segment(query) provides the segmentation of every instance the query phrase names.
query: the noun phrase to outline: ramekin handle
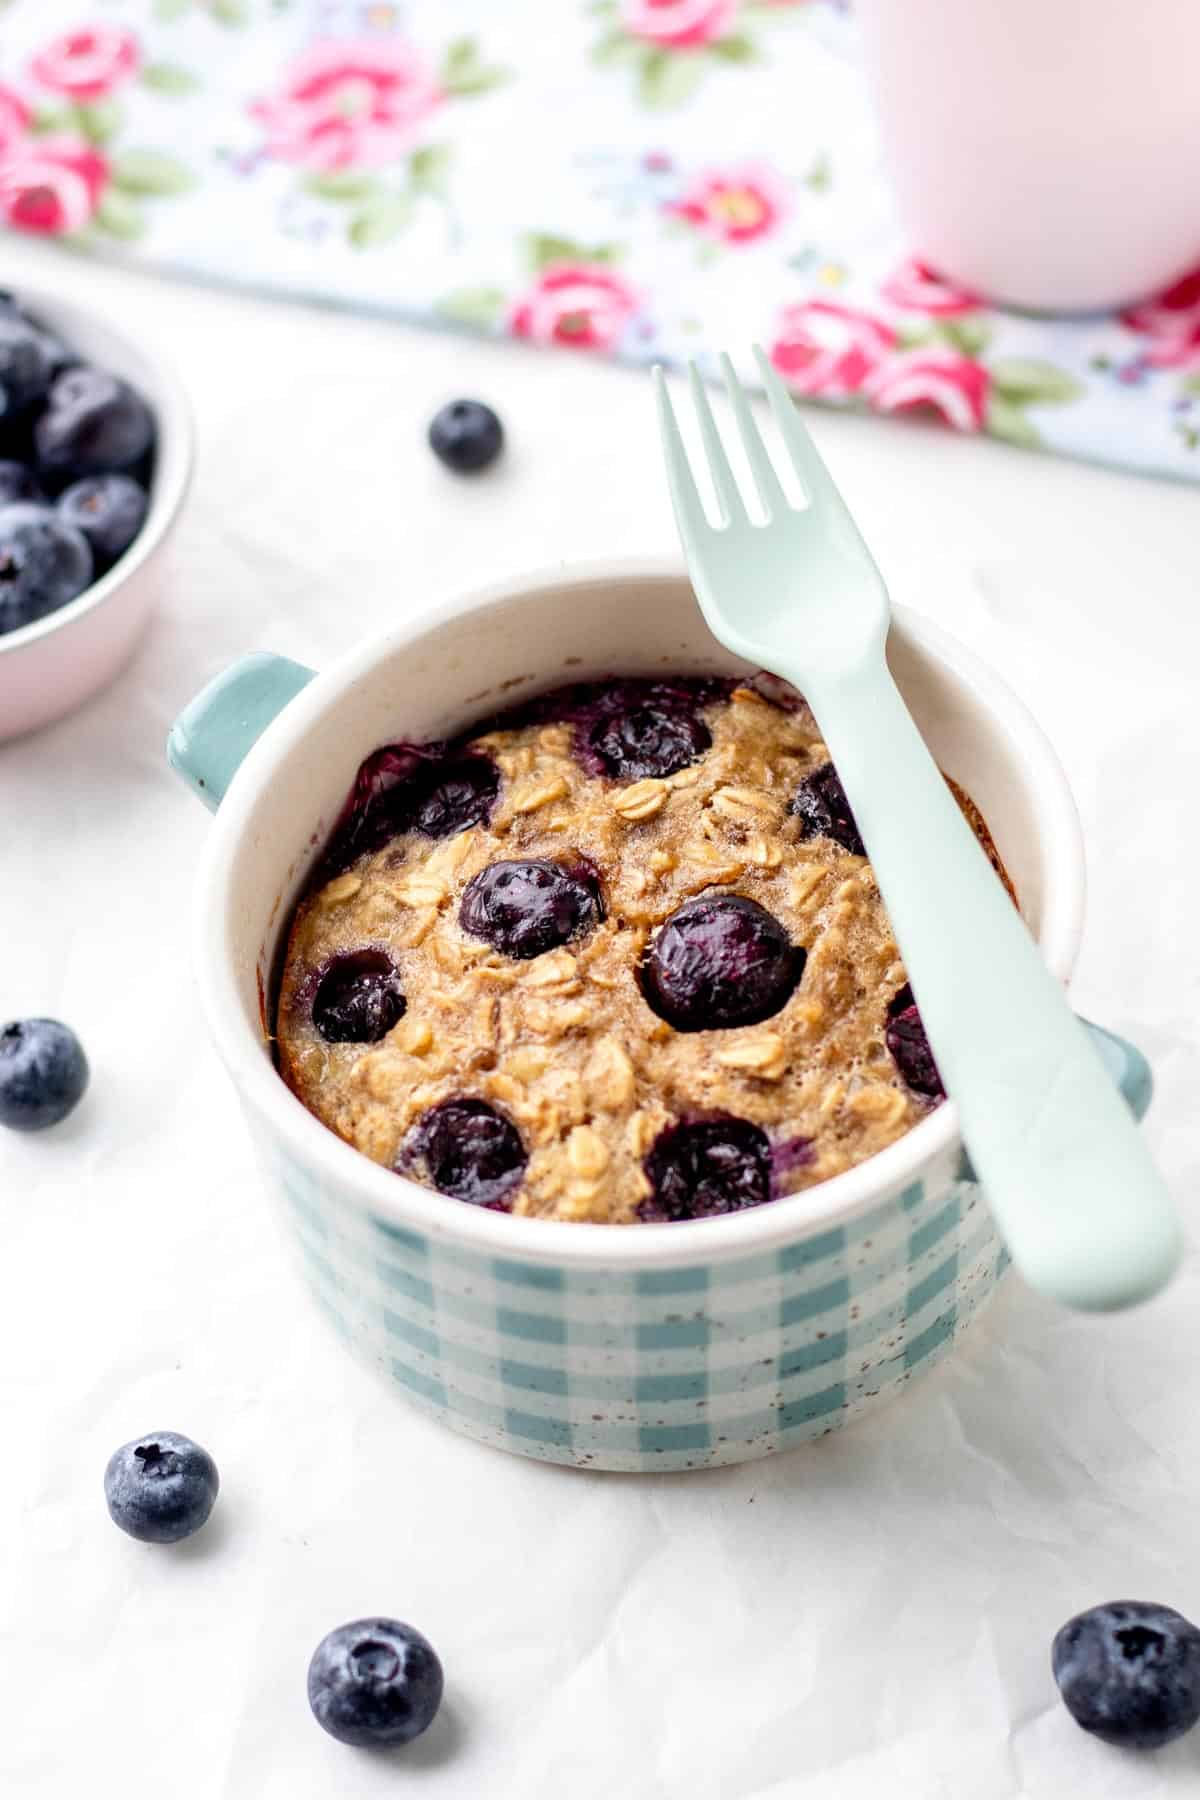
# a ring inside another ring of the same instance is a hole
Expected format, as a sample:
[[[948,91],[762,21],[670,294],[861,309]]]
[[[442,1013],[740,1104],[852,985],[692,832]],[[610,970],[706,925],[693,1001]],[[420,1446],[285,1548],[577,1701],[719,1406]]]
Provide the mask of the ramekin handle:
[[[217,675],[185,708],[172,727],[167,740],[167,761],[211,811],[216,811],[243,759],[265,729],[314,677],[315,671],[274,653],[258,652],[246,656]]]

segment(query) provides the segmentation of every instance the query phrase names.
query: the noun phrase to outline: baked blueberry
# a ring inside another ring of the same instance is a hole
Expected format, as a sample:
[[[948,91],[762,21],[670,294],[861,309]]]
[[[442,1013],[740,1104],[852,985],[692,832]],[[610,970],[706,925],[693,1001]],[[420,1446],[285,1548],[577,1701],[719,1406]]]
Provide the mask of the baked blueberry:
[[[44,496],[33,472],[27,465],[17,460],[3,459],[0,463],[0,508],[15,502],[44,500]]]
[[[465,755],[433,764],[424,770],[414,784],[411,829],[436,840],[452,836],[472,826],[486,822],[490,816],[499,787],[499,773],[494,763],[485,755]]]
[[[711,746],[711,733],[701,714],[704,707],[727,695],[733,683],[718,676],[674,680],[628,679],[615,682],[583,684],[551,694],[534,703],[539,716],[566,718],[574,724],[574,756],[589,775],[628,782],[651,777],[661,778],[691,764]]]
[[[125,474],[107,474],[87,477],[71,485],[58,497],[57,508],[60,517],[83,534],[91,548],[98,573],[113,565],[132,543],[142,528],[148,508],[148,495],[139,482]]]
[[[599,881],[590,865],[565,866],[550,860],[499,860],[480,871],[465,887],[460,908],[460,924],[466,933],[484,940],[496,950],[517,960],[529,959],[581,937],[603,919],[604,911]]]
[[[315,1028],[328,1043],[372,1043],[381,1040],[403,1016],[407,1004],[396,969],[385,952],[368,948],[335,956],[322,973],[313,1000],[312,1015]]]
[[[158,1432],[121,1446],[111,1457],[105,1471],[104,1490],[110,1516],[123,1531],[140,1541],[160,1543],[176,1542],[194,1534],[207,1521],[217,1497],[219,1482],[217,1468],[208,1453],[186,1436],[171,1432]]]
[[[1052,1649],[1052,1671],[1064,1702],[1077,1724],[1111,1745],[1139,1749],[1155,1749],[1186,1733],[1200,1721],[1200,1630],[1175,1610],[1153,1603],[1121,1601],[1098,1606],[1074,1617],[1056,1634]]]
[[[828,837],[853,854],[866,855],[865,848],[840,780],[832,763],[826,763],[801,781],[793,797],[790,810],[801,820],[801,838],[807,839],[817,836]]]
[[[791,942],[783,925],[760,904],[743,896],[702,897],[683,904],[659,929],[650,943],[641,971],[643,992],[650,1007],[678,1031],[732,1028],[758,1023],[779,1012],[801,979],[807,951]]]
[[[889,1007],[885,1035],[887,1046],[906,1084],[912,1091],[930,1098],[944,1098],[945,1092],[910,985],[906,984],[895,996]]]
[[[729,1117],[686,1122],[667,1128],[658,1136],[643,1165],[653,1193],[639,1208],[642,1220],[678,1221],[723,1215],[765,1203],[771,1196],[771,1152],[766,1133],[748,1121]]]
[[[53,1126],[68,1116],[85,1093],[90,1073],[85,1053],[73,1030],[58,1021],[42,1017],[9,1022],[0,1028],[0,1124],[15,1130],[32,1132]]]
[[[45,506],[24,500],[0,508],[0,635],[21,628],[66,605],[83,591],[92,580],[93,566],[91,551],[84,536]]]
[[[33,429],[39,470],[45,483],[57,488],[91,475],[133,470],[149,452],[154,438],[154,419],[145,402],[128,384],[108,372],[87,365],[68,369],[52,383],[45,409]]]
[[[458,399],[442,407],[431,421],[428,432],[429,445],[444,465],[457,473],[476,473],[494,462],[503,447],[504,435],[500,419],[490,407],[474,399]]]
[[[509,1211],[511,1190],[519,1183],[528,1159],[518,1131],[507,1118],[482,1099],[461,1098],[443,1101],[428,1110],[408,1133],[397,1161],[397,1170],[425,1180],[439,1191],[468,1203]]]
[[[309,1665],[307,1684],[309,1704],[318,1723],[337,1741],[361,1747],[384,1747],[408,1743],[425,1731],[436,1717],[442,1698],[444,1682],[442,1665],[430,1642],[416,1628],[394,1619],[375,1617],[353,1621],[329,1633],[318,1646]]]
[[[711,733],[703,720],[694,712],[650,700],[599,716],[586,731],[586,743],[605,775],[625,781],[665,777],[693,763],[712,744]]]
[[[481,753],[448,754],[444,746],[419,746],[400,743],[384,747],[364,760],[357,773],[354,790],[325,860],[326,872],[345,868],[360,855],[377,851],[396,836],[414,830],[433,838],[448,837],[489,819],[499,790],[499,772],[492,760]]]

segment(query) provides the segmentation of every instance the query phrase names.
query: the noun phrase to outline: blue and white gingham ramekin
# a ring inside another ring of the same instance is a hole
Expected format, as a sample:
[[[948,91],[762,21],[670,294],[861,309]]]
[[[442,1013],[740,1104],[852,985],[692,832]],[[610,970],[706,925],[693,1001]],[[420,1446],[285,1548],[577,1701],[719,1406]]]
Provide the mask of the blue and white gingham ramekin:
[[[365,755],[386,740],[438,737],[522,692],[604,674],[742,668],[710,638],[679,566],[616,564],[518,579],[442,608],[355,650],[321,676],[278,658],[254,656],[216,680],[184,713],[171,736],[171,761],[218,811],[198,890],[198,969],[213,1034],[240,1094],[263,1165],[312,1293],[345,1342],[392,1375],[397,1391],[458,1430],[501,1448],[555,1462],[619,1470],[675,1470],[743,1460],[786,1448],[864,1415],[950,1351],[990,1298],[1008,1261],[946,1103],[889,1150],[817,1188],[725,1219],[621,1228],[512,1218],[446,1199],[370,1162],[316,1122],[276,1075],[268,1043],[270,980],[288,911]],[[888,646],[894,672],[937,758],[983,808],[1051,969],[1066,980],[1077,948],[1084,886],[1078,824],[1062,771],[1035,723],[1006,688],[956,644],[913,615],[899,614]],[[1133,1103],[1148,1098],[1145,1061],[1105,1033],[1101,1045]]]

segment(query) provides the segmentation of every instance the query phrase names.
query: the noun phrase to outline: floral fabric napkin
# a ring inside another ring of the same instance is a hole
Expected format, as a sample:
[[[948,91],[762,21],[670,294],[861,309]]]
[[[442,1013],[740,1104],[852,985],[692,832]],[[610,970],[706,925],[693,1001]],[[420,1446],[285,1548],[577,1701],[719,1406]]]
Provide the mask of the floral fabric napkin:
[[[848,11],[834,0],[229,0],[0,0],[0,214],[12,229],[53,235],[148,266],[535,341],[572,353],[671,361],[762,341],[797,394],[885,413],[929,412],[954,429],[1193,480],[1200,474],[1200,268],[1153,301],[1120,315],[1051,322],[995,311],[910,257],[890,207]]]

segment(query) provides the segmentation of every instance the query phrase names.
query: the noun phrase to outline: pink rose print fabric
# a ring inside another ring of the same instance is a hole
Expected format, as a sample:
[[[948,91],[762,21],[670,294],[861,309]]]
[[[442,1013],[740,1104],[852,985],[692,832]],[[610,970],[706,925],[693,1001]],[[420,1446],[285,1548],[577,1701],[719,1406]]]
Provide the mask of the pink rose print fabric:
[[[94,219],[112,171],[102,152],[71,136],[26,139],[0,161],[0,211],[8,225],[34,234],[63,235],[78,233]]]
[[[95,100],[107,95],[134,75],[140,62],[138,40],[131,32],[98,25],[90,28],[69,32],[45,45],[31,60],[30,71],[34,79],[42,88],[84,101]]]
[[[409,149],[424,122],[444,98],[433,75],[414,46],[399,40],[368,38],[315,43],[294,61],[279,92],[253,101],[249,112],[264,126],[266,154],[311,170],[381,167],[395,161]]]
[[[693,180],[682,197],[668,204],[666,211],[717,242],[730,245],[745,245],[761,239],[777,228],[789,210],[790,198],[787,188],[771,171],[760,168],[702,173]]]
[[[700,46],[719,40],[729,33],[737,17],[737,0],[620,0],[619,17],[624,30],[632,36],[678,49]]]
[[[536,342],[580,350],[607,350],[616,345],[638,306],[637,295],[626,280],[605,267],[583,264],[554,264],[543,272],[513,309],[509,323],[513,334]]]
[[[1200,266],[1197,243],[1181,244],[1176,279],[1109,317],[1048,320],[1002,312],[923,259],[895,221],[860,64],[850,0],[160,0],[0,0],[0,226],[153,268],[519,340],[546,350],[678,366],[691,357],[711,376],[724,348],[753,383],[750,344],[761,342],[798,399],[1001,438],[1010,443],[1189,479],[1200,478]]]

